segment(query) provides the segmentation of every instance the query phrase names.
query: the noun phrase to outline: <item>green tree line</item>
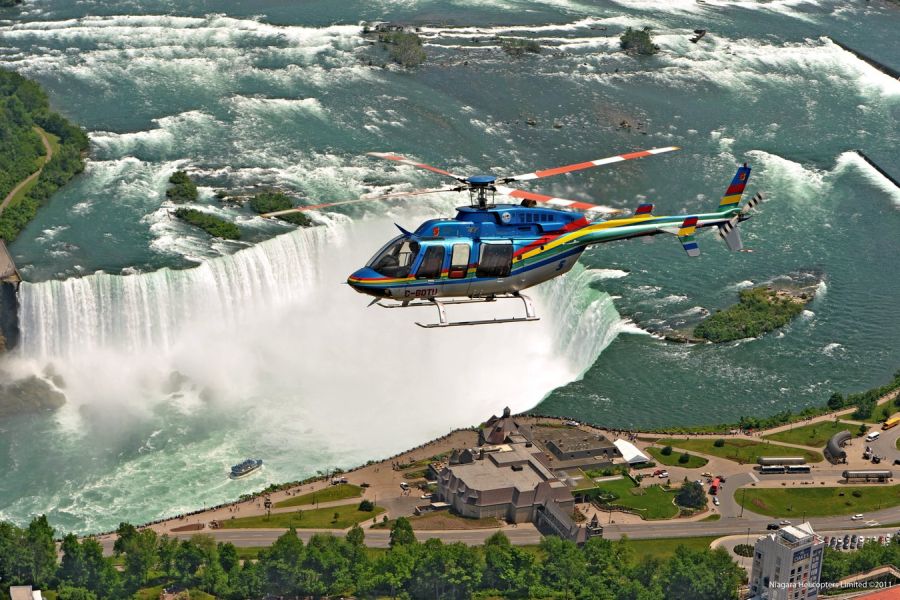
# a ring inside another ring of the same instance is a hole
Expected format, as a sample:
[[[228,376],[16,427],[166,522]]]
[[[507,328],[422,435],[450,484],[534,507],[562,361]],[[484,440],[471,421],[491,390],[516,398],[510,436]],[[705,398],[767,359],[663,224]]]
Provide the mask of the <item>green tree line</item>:
[[[117,600],[131,597],[149,586],[174,585],[203,591],[223,600],[261,598],[270,595],[288,598],[357,596],[423,599],[520,598],[624,600],[659,600],[677,598],[700,600],[737,599],[743,572],[724,550],[693,550],[680,546],[670,559],[638,558],[627,539],[612,541],[594,537],[581,547],[557,537],[546,537],[537,548],[515,547],[501,531],[491,536],[481,548],[458,543],[446,544],[436,539],[418,542],[408,520],[399,517],[392,525],[389,550],[376,552],[364,546],[365,533],[357,525],[342,538],[320,533],[304,544],[291,529],[251,560],[241,560],[239,550],[233,544],[217,542],[209,535],[197,535],[183,541],[124,523],[118,527],[113,557],[103,557],[101,545],[93,538],[78,540],[72,533],[63,538],[58,559],[52,529],[42,515],[24,529],[0,522],[0,591],[6,591],[9,585],[31,584],[44,590],[58,590],[60,600]]]
[[[12,241],[56,190],[84,168],[82,153],[88,149],[88,138],[82,130],[57,113],[50,111],[48,98],[38,84],[10,71],[0,69],[0,201],[18,184],[35,171],[45,151],[40,138],[33,128],[36,125],[59,138],[60,147],[43,169],[35,184],[21,201],[9,205],[0,216],[0,239]]]

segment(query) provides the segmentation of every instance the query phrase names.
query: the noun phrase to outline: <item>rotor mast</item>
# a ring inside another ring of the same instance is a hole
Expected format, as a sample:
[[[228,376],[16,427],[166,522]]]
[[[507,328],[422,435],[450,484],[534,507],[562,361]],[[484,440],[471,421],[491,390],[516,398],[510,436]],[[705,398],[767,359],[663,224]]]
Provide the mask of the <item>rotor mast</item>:
[[[494,184],[497,178],[493,176],[482,175],[478,176],[469,177],[466,181],[470,199],[470,204],[473,208],[484,209],[495,205],[495,199],[496,188]]]

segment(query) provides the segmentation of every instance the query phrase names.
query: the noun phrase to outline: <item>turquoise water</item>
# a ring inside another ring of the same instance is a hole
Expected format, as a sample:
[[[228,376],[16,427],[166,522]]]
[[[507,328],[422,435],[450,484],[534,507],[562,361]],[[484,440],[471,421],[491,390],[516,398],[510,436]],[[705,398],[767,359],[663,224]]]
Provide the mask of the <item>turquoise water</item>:
[[[822,403],[833,390],[851,391],[882,383],[900,366],[896,299],[900,293],[900,193],[850,151],[859,148],[900,176],[900,84],[829,42],[827,35],[900,68],[900,10],[880,3],[853,6],[821,1],[668,3],[551,1],[239,2],[178,4],[137,2],[31,2],[21,11],[0,11],[0,63],[44,84],[55,107],[88,129],[93,144],[86,172],[56,196],[11,248],[29,283],[21,289],[23,344],[3,367],[15,374],[59,372],[70,403],[58,414],[4,421],[0,438],[0,517],[21,520],[42,511],[67,530],[97,530],[214,504],[263,485],[390,454],[510,406],[624,427],[719,421]],[[424,316],[373,310],[338,282],[393,234],[392,220],[406,227],[450,210],[461,199],[451,195],[408,203],[376,204],[318,217],[321,227],[303,233],[256,218],[248,210],[215,202],[214,190],[276,186],[315,202],[444,183],[431,175],[361,156],[371,150],[395,150],[454,171],[516,173],[642,148],[681,145],[681,152],[543,181],[533,190],[627,208],[652,200],[660,213],[690,212],[714,207],[739,162],[755,167],[748,190],[767,193],[767,204],[741,228],[750,253],[730,254],[711,234],[700,235],[701,257],[691,261],[672,239],[608,244],[588,251],[578,272],[535,293],[543,321],[525,326],[424,333],[411,324]],[[780,278],[819,280],[818,296],[801,318],[777,334],[725,346],[676,346],[646,333],[680,327],[734,301],[741,287]],[[243,242],[217,242],[169,218],[163,199],[167,176],[184,167],[200,182],[201,205],[238,222],[246,235]],[[421,27],[429,60],[415,71],[368,66],[374,51],[359,34],[360,20],[399,20]],[[661,52],[653,58],[629,58],[616,50],[623,27],[653,26]],[[513,60],[497,49],[497,35],[535,38],[545,51]],[[237,483],[224,479],[228,466],[250,455],[266,459],[266,472]],[[687,39],[700,26],[710,32],[698,45]]]

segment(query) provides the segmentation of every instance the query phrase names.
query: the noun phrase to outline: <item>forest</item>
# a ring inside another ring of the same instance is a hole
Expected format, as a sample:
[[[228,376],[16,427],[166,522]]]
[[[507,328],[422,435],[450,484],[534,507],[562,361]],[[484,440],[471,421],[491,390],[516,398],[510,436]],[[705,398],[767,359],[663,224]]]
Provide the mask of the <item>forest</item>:
[[[497,532],[480,548],[433,539],[419,543],[408,520],[400,517],[392,523],[389,549],[366,548],[364,531],[356,525],[343,537],[317,533],[305,544],[292,528],[279,537],[273,545],[248,555],[246,550],[201,533],[183,541],[123,523],[118,528],[112,557],[104,557],[101,544],[96,539],[65,535],[58,560],[52,528],[44,516],[35,518],[25,529],[0,522],[0,592],[10,585],[33,584],[36,588],[55,591],[59,600],[111,600],[147,597],[163,587],[190,590],[191,596],[230,599],[264,598],[267,594],[285,598],[376,597],[431,599],[498,598],[586,598],[604,600],[660,600],[680,597],[701,600],[737,599],[744,572],[724,550],[695,550],[680,546],[669,559],[638,557],[627,539],[612,542],[595,536],[581,547],[557,537],[546,537],[539,546],[514,547],[502,532]]]
[[[0,202],[22,181],[39,168],[46,152],[36,128],[41,129],[58,143],[51,159],[44,167],[33,186],[24,194],[16,194],[0,215],[0,239],[12,242],[35,215],[38,209],[59,188],[84,169],[83,153],[87,151],[89,143],[86,134],[59,114],[50,110],[47,96],[38,84],[10,71],[0,69]]]

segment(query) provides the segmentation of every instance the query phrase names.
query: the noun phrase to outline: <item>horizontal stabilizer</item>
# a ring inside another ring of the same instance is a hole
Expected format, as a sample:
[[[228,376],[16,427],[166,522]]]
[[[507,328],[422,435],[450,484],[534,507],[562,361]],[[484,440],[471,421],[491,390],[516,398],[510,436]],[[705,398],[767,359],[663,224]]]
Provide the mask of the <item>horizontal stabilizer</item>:
[[[677,235],[689,257],[695,257],[700,255],[699,246],[695,239],[696,226],[699,218],[695,216],[690,216],[685,219],[678,231]]]
[[[637,208],[635,212],[635,216],[647,215],[651,214],[654,207],[653,203],[646,203],[644,204],[640,204]]]
[[[758,192],[753,196],[747,204],[742,210],[743,213],[747,213],[755,209],[764,199],[763,195]]]
[[[737,216],[735,218],[719,226],[718,228],[720,237],[724,240],[730,251],[739,251],[743,249],[743,246],[739,230],[737,226]]]

